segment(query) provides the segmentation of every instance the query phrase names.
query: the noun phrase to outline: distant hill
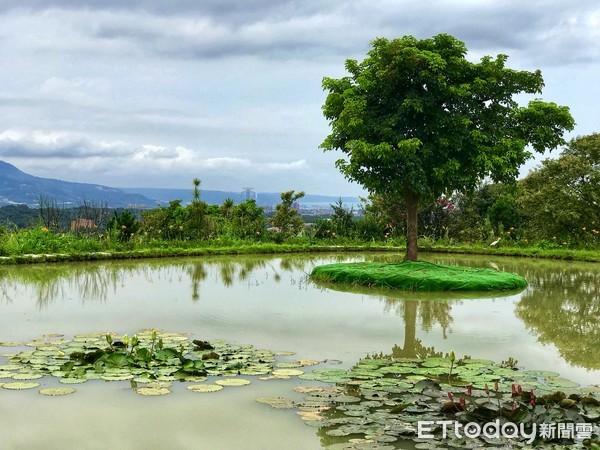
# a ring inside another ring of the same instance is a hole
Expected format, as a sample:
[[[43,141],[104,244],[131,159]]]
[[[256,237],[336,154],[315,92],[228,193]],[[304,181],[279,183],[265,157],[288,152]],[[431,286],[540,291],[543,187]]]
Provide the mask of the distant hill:
[[[182,204],[186,204],[192,200],[192,189],[144,188],[121,188],[124,192],[131,193],[137,193],[156,200],[162,204],[165,204],[172,200],[182,200]],[[201,200],[209,204],[222,204],[228,197],[237,203],[242,202],[246,199],[246,192],[218,191],[201,189]],[[340,196],[330,196],[306,194],[298,203],[303,207],[318,206],[328,207],[329,205],[338,201]],[[255,198],[258,204],[262,206],[273,206],[281,202],[280,193],[272,193],[252,192],[250,198]],[[359,202],[359,197],[342,197],[343,203],[355,204]]]
[[[115,188],[94,184],[70,182],[55,179],[43,178],[30,175],[7,163],[0,160],[0,206],[7,205],[23,204],[35,207],[39,204],[40,194],[47,197],[66,207],[76,207],[81,205],[84,199],[90,202],[106,202],[110,208],[127,208],[134,204],[136,208],[151,208],[161,205],[167,205],[170,200],[181,200],[184,205],[192,201],[192,189],[144,188]],[[246,198],[246,193],[208,190],[201,189],[201,200],[211,204],[222,204],[226,198],[231,198],[235,203],[243,202]],[[302,208],[327,208],[330,204],[338,202],[339,196],[330,196],[306,194],[299,202]],[[280,193],[257,193],[251,192],[251,198],[256,198],[258,204],[262,206],[273,206],[281,202]],[[359,202],[358,197],[341,197],[345,205],[353,205]]]
[[[17,204],[25,204],[33,207],[38,204],[41,195],[51,198],[59,204],[63,204],[67,207],[78,206],[85,200],[92,202],[106,202],[110,208],[127,207],[133,204],[143,207],[152,207],[156,205],[156,201],[137,193],[127,193],[119,189],[93,184],[69,182],[53,179],[37,177],[27,174],[10,164],[0,161],[0,205]]]

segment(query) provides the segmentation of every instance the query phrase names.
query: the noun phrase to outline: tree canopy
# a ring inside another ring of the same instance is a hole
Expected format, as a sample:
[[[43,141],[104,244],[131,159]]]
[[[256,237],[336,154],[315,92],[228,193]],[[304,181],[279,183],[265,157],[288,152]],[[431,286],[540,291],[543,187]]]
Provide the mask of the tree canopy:
[[[394,201],[406,201],[408,239],[406,259],[417,260],[416,216],[419,202],[456,190],[463,191],[473,189],[484,176],[499,182],[514,181],[521,165],[532,156],[528,148],[541,152],[563,144],[563,134],[575,125],[568,108],[534,98],[527,106],[520,106],[513,96],[520,93],[540,94],[543,86],[542,72],[519,71],[505,67],[507,55],[485,56],[477,63],[466,60],[467,49],[464,43],[447,34],[441,34],[421,41],[411,36],[391,40],[381,38],[374,40],[366,58],[361,63],[348,58],[345,66],[350,75],[339,79],[323,78],[323,88],[328,92],[323,111],[331,126],[331,133],[320,146],[325,150],[341,150],[347,157],[337,160],[336,165],[347,178],[361,184],[371,193],[383,194]]]
[[[519,202],[532,228],[538,231],[536,238],[546,238],[549,234],[563,241],[581,238],[588,235],[585,230],[600,229],[600,134],[596,133],[586,136],[581,136],[571,140],[558,159],[546,159],[540,166],[519,183],[522,191]]]

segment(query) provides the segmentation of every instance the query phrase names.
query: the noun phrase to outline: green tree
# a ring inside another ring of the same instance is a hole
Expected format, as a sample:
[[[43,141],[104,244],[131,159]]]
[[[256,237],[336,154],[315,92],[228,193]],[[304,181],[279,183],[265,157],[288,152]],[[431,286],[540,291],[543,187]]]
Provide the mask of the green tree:
[[[185,233],[189,238],[197,239],[209,234],[209,230],[207,217],[208,213],[208,206],[206,202],[201,201],[200,196],[200,188],[201,180],[197,178],[194,178],[193,183],[192,201],[186,207],[186,216],[184,220],[184,225]]]
[[[226,198],[220,208],[220,213],[222,217],[226,220],[231,220],[233,213],[235,205],[234,201],[230,198]]]
[[[354,214],[353,207],[350,210],[344,209],[341,197],[336,203],[330,205],[333,210],[333,214],[330,216],[331,228],[336,234],[338,236],[342,236],[347,237],[351,235],[354,229],[354,224],[353,220]]]
[[[148,210],[142,212],[142,230],[150,236],[167,239],[183,239],[184,234],[183,230],[187,217],[186,210],[181,204],[181,200],[171,200],[168,207],[160,207]]]
[[[495,181],[509,181],[516,177],[519,168],[532,154],[525,149],[529,144],[537,153],[562,145],[563,133],[573,128],[574,124],[568,108],[536,99],[521,108],[513,97],[518,93],[539,94],[543,86],[541,72],[518,71],[505,67],[507,55],[485,56],[476,64],[465,59],[467,49],[464,43],[444,33],[429,39],[418,40],[411,36],[390,40],[381,38],[374,40],[367,57],[361,63],[348,59],[345,66],[350,75],[339,79],[323,78],[323,88],[328,92],[323,111],[333,130],[320,146],[325,150],[340,150],[348,157],[337,160],[336,165],[347,178],[361,184],[371,193],[384,193],[394,201],[405,200],[407,211],[407,249],[405,259],[417,260],[417,213],[420,202],[436,200],[441,194],[472,189],[487,175]]]
[[[129,209],[125,209],[119,214],[116,210],[107,225],[107,229],[116,232],[118,239],[122,242],[129,241],[133,235],[137,233],[140,227],[136,217]]]
[[[234,232],[238,237],[245,238],[261,238],[265,229],[265,222],[264,209],[258,206],[255,199],[250,199],[233,207],[232,213],[233,219],[233,226]]]
[[[278,228],[280,233],[285,237],[295,235],[304,229],[304,223],[297,210],[293,208],[295,202],[306,194],[302,191],[297,193],[293,190],[285,192],[281,193],[281,203],[276,206],[276,210],[271,220],[272,226]]]
[[[539,169],[533,171],[520,183],[523,191],[518,200],[529,222],[528,233],[534,238],[549,239],[553,237],[568,242],[592,240],[596,241],[599,237],[600,229],[600,134],[595,134],[574,138],[565,148],[558,159],[546,159]]]

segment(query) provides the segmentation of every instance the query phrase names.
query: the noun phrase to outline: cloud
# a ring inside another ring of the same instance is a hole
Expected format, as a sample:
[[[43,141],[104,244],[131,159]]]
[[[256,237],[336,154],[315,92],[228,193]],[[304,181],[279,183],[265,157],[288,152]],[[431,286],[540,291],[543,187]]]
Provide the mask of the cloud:
[[[111,83],[108,79],[99,77],[91,78],[78,77],[72,78],[64,78],[54,76],[43,81],[40,87],[40,92],[52,98],[67,99],[76,102],[88,102],[107,95],[110,91],[111,87]]]
[[[320,109],[326,95],[321,88],[322,76],[344,77],[345,58],[364,59],[372,38],[411,35],[424,39],[439,33],[450,33],[466,43],[471,61],[484,55],[509,54],[508,67],[527,70],[541,69],[546,83],[543,99],[570,106],[578,124],[577,135],[598,131],[592,107],[600,101],[596,76],[600,66],[600,5],[597,0],[486,0],[428,0],[213,0],[32,0],[22,1],[0,0],[0,64],[7,69],[0,74],[0,158],[13,158],[26,169],[37,168],[41,176],[60,176],[113,185],[153,184],[166,187],[187,185],[186,180],[198,176],[209,189],[231,185],[268,186],[272,192],[291,188],[344,194],[347,183],[335,168],[336,152],[323,153],[317,148],[330,131]]]
[[[132,154],[132,149],[126,144],[120,141],[111,142],[101,141],[94,142],[88,137],[82,134],[66,131],[46,131],[23,128],[10,128],[0,134],[0,154],[4,157],[14,157],[75,158],[111,155],[120,157]]]
[[[151,179],[158,177],[174,177],[175,181],[170,185],[179,185],[187,178],[191,179],[198,175],[214,184],[226,188],[219,180],[228,180],[228,183],[237,184],[235,180],[246,177],[258,182],[261,177],[281,176],[285,174],[295,174],[301,177],[310,167],[305,159],[288,161],[263,161],[229,156],[203,157],[202,152],[182,146],[168,147],[151,144],[136,146],[130,143],[118,141],[114,142],[96,141],[86,135],[61,131],[49,131],[17,129],[13,128],[0,133],[0,158],[6,158],[23,170],[30,167],[43,172],[45,177],[57,177],[71,181],[87,180],[94,183],[115,184],[102,181],[106,175],[120,181],[118,185],[144,185]]]
[[[328,58],[336,55],[350,56],[366,49],[369,41],[376,37],[397,37],[411,33],[422,38],[442,32],[452,34],[465,41],[474,54],[489,54],[491,50],[506,53],[511,51],[522,57],[549,64],[562,64],[593,60],[598,61],[600,57],[600,27],[598,23],[600,6],[596,0],[582,0],[575,3],[564,0],[461,2],[442,0],[427,2],[408,0],[303,1],[299,0],[189,1],[179,0],[166,2],[150,0],[126,1],[99,1],[55,0],[54,1],[0,2],[0,9],[16,14],[29,15],[32,21],[43,11],[45,22],[41,27],[66,27],[70,39],[37,40],[45,43],[42,48],[103,51],[187,59],[207,59],[255,56],[278,60]]]

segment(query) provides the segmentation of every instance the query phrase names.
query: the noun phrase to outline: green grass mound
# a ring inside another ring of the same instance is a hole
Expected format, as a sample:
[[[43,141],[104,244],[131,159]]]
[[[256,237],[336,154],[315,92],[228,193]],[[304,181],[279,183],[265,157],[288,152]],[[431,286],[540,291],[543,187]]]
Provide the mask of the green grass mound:
[[[515,274],[483,268],[441,265],[424,262],[415,262],[405,261],[401,263],[390,263],[368,262],[329,264],[315,267],[311,274],[311,278],[316,281],[340,283],[346,283],[409,290],[432,291],[490,291],[524,289],[527,285],[527,281],[522,277]]]

